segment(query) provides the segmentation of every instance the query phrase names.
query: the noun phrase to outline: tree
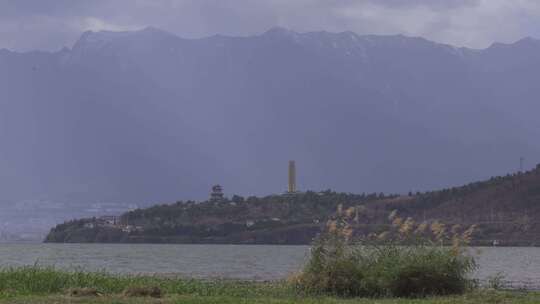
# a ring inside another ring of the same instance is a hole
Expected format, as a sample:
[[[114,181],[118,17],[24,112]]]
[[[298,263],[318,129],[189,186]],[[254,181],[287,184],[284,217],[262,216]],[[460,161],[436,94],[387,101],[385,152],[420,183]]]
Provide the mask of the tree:
[[[240,196],[235,194],[234,196],[233,194],[231,201],[237,203],[243,203],[245,201],[244,197]]]

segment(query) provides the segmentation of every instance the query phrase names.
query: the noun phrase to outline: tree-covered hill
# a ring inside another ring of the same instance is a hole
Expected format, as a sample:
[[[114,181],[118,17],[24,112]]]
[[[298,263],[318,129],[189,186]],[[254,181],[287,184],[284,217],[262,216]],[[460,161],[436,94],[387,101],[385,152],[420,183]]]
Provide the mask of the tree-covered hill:
[[[51,230],[45,241],[52,242],[193,243],[278,244],[308,244],[339,208],[356,219],[355,233],[364,235],[382,230],[388,225],[388,214],[396,209],[402,217],[410,217],[417,221],[431,222],[437,220],[444,222],[448,227],[456,225],[467,226],[477,224],[474,242],[478,245],[492,244],[495,240],[502,245],[540,245],[540,223],[536,220],[540,215],[540,166],[532,171],[499,177],[458,187],[423,193],[411,193],[407,195],[361,194],[336,193],[330,190],[319,192],[308,191],[303,193],[244,198],[236,195],[219,201],[207,201],[203,202],[183,201],[128,212],[117,218],[110,217],[73,220],[57,226]]]
[[[207,201],[198,203],[193,201],[180,201],[173,204],[158,205],[148,208],[127,212],[117,219],[117,223],[111,223],[102,218],[83,219],[67,222],[52,229],[45,241],[50,242],[108,242],[205,243],[261,243],[284,244],[305,244],[311,240],[336,209],[339,203],[349,206],[354,206],[380,200],[387,197],[381,194],[360,195],[337,193],[329,190],[322,192],[314,192],[310,191],[303,193],[244,198],[236,195],[229,199],[225,198],[220,201]]]

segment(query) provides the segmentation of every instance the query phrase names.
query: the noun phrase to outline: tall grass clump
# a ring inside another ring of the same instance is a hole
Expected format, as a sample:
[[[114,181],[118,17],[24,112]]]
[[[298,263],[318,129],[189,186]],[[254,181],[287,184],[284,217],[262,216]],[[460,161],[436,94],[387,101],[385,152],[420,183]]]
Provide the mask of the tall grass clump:
[[[313,243],[310,258],[301,273],[291,278],[293,286],[303,292],[352,297],[357,296],[384,297],[420,297],[438,295],[460,294],[475,286],[474,281],[469,277],[476,267],[475,260],[467,254],[466,249],[476,226],[464,228],[456,225],[449,229],[442,223],[437,221],[431,222],[417,223],[411,218],[404,219],[397,216],[396,212],[390,213],[388,228],[380,233],[354,238],[354,225],[349,214],[341,212],[340,208],[335,218],[329,221],[325,230]]]

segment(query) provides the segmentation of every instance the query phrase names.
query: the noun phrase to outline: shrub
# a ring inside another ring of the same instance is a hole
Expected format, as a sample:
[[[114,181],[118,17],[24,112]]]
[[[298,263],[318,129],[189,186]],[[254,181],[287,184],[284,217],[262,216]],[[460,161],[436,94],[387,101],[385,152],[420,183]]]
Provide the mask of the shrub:
[[[394,265],[392,269],[382,269],[391,273],[387,283],[387,291],[390,295],[400,297],[419,297],[433,295],[461,294],[471,287],[472,281],[467,278],[467,274],[474,269],[474,261],[467,257],[455,254],[454,250],[444,247],[439,247],[432,246],[428,247],[418,247],[402,249],[402,252],[398,256],[394,257],[399,262],[396,266],[395,260],[390,263]]]
[[[363,293],[362,286],[364,275],[361,268],[361,264],[355,259],[356,255],[350,254],[344,251],[349,250],[337,236],[330,234],[322,237],[317,240],[312,248],[311,257],[303,273],[296,277],[294,284],[305,291],[312,293],[322,293],[333,294],[341,296],[355,296]]]
[[[340,296],[369,296],[420,297],[434,295],[460,294],[475,286],[469,276],[476,266],[474,259],[466,254],[465,248],[470,239],[474,226],[464,231],[455,225],[450,232],[446,230],[445,225],[439,222],[416,224],[411,218],[404,220],[393,214],[390,218],[392,224],[389,229],[381,234],[355,240],[352,239],[353,230],[346,217],[341,216],[339,211],[336,219],[328,223],[326,231],[317,238],[312,247],[310,259],[301,273],[290,282],[301,292],[330,294]],[[441,246],[446,241],[451,242],[452,246]]]

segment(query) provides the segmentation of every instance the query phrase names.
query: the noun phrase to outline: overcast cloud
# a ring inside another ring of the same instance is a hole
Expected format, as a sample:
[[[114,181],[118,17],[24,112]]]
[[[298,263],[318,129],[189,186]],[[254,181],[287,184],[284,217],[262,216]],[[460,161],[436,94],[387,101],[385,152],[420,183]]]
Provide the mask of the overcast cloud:
[[[129,30],[152,26],[163,29],[183,37],[192,38],[217,34],[236,35],[248,35],[260,33],[274,26],[280,26],[301,32],[322,30],[333,31],[351,30],[359,34],[403,34],[411,36],[421,36],[434,41],[476,48],[484,48],[495,42],[512,42],[527,36],[540,37],[540,1],[536,0],[107,0],[0,0],[0,47],[21,51],[36,49],[55,50],[65,46],[70,47],[85,30]]]

